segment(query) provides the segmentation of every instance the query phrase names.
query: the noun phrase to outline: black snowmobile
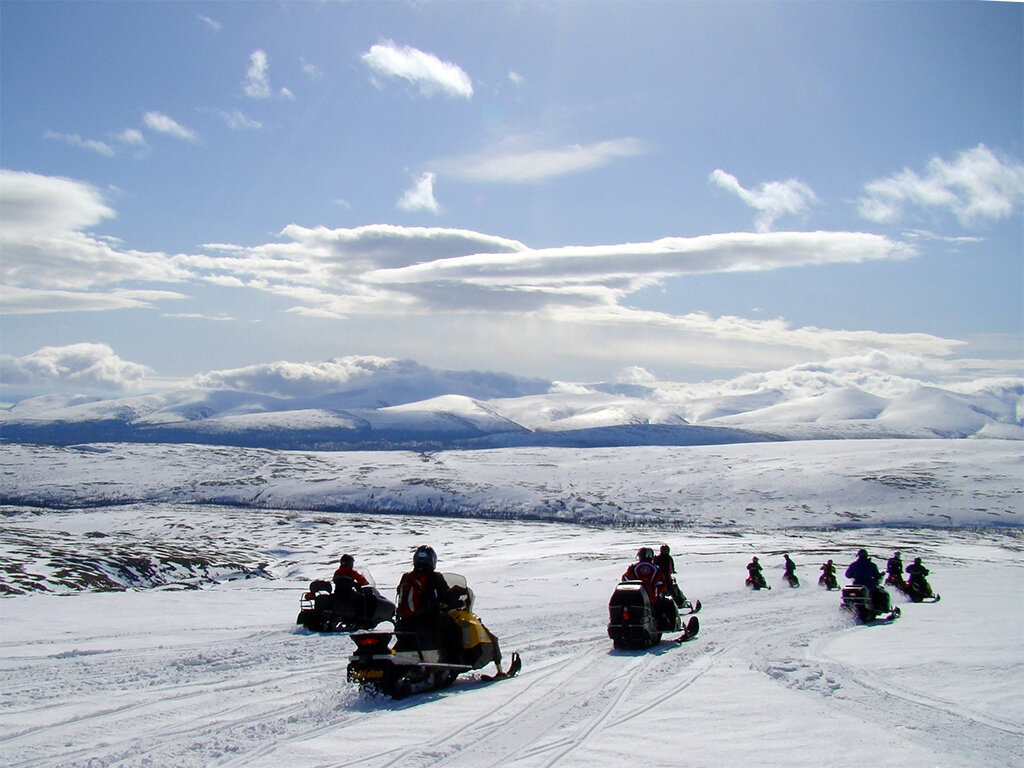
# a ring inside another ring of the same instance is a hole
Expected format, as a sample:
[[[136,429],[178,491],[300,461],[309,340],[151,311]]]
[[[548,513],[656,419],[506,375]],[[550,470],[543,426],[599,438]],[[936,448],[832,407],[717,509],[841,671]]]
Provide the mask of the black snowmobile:
[[[454,593],[459,595],[459,604],[447,613],[461,633],[461,646],[456,648],[428,647],[415,632],[381,631],[355,632],[351,636],[356,645],[347,668],[347,679],[365,690],[399,699],[411,694],[446,688],[461,674],[482,668],[493,662],[499,669],[495,675],[480,677],[485,683],[513,677],[522,669],[518,653],[512,653],[508,670],[500,671],[501,654],[497,639],[473,612],[474,596],[464,576],[444,572],[443,577]]]
[[[865,624],[880,620],[887,622],[892,621],[899,617],[901,612],[899,607],[892,607],[889,594],[883,587],[876,587],[873,591],[864,585],[850,585],[843,587],[841,594],[841,607],[853,613],[859,623]]]
[[[324,580],[313,580],[300,600],[300,611],[295,622],[310,630],[318,632],[348,632],[371,629],[386,621],[393,621],[395,605],[380,594],[368,572],[362,573],[371,583],[359,587],[350,579],[339,581],[333,590],[331,582]]]
[[[762,574],[759,572],[748,576],[745,581],[745,586],[755,591],[763,589],[771,590],[771,586],[768,585]]]
[[[938,602],[942,597],[933,591],[927,580],[922,577],[918,579],[913,578],[906,581],[900,580],[895,586],[914,603],[931,602]]]
[[[680,643],[691,639],[698,634],[700,625],[697,617],[692,615],[684,627],[674,600],[663,595],[654,606],[643,584],[638,581],[626,581],[617,585],[609,601],[609,612],[610,618],[607,630],[615,649],[647,649],[661,642],[663,633],[680,631],[684,634],[675,640]],[[698,600],[689,612],[694,613],[701,608]]]
[[[824,571],[820,577],[819,576],[818,584],[825,587],[826,589],[830,591],[838,588],[838,582],[834,570],[832,571]]]

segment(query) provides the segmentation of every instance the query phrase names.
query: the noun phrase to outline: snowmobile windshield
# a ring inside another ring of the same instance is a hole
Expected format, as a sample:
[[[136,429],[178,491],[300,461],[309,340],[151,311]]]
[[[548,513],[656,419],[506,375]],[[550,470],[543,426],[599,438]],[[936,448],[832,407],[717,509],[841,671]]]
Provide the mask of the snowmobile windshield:
[[[453,589],[457,587],[465,591],[467,595],[466,602],[464,609],[472,612],[475,599],[475,595],[470,587],[469,589],[465,576],[458,574],[443,571],[442,575],[449,589]]]
[[[358,569],[360,574],[365,578],[370,586],[376,588],[376,583],[374,577],[368,569]]]

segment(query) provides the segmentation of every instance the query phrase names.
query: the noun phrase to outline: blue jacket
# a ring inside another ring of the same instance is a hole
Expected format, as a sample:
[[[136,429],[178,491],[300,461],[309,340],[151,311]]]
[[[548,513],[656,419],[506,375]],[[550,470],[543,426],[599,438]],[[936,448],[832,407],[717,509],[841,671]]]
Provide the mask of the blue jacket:
[[[859,558],[850,564],[845,573],[846,577],[852,580],[853,584],[872,588],[877,586],[881,579],[881,574],[876,564],[868,558]]]

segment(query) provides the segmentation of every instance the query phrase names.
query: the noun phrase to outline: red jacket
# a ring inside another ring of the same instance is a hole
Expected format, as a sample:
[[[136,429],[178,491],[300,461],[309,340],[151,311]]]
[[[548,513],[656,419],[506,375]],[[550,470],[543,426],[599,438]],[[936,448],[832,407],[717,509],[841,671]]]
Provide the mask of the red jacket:
[[[357,585],[361,586],[368,585],[368,580],[351,566],[345,565],[341,565],[335,572],[333,578],[336,581],[341,578],[348,578],[353,580]]]
[[[657,602],[659,596],[665,593],[668,587],[667,581],[661,569],[654,562],[641,561],[630,565],[622,577],[622,581],[638,581],[642,582],[652,602]]]

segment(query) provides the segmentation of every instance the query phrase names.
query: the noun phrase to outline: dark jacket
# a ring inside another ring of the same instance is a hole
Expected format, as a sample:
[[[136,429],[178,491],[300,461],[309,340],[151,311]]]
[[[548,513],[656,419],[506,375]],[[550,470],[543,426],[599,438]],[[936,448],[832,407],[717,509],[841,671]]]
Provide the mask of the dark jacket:
[[[881,579],[881,573],[875,563],[869,558],[857,558],[847,569],[845,573],[846,577],[852,580],[853,584],[873,588],[877,586]]]

